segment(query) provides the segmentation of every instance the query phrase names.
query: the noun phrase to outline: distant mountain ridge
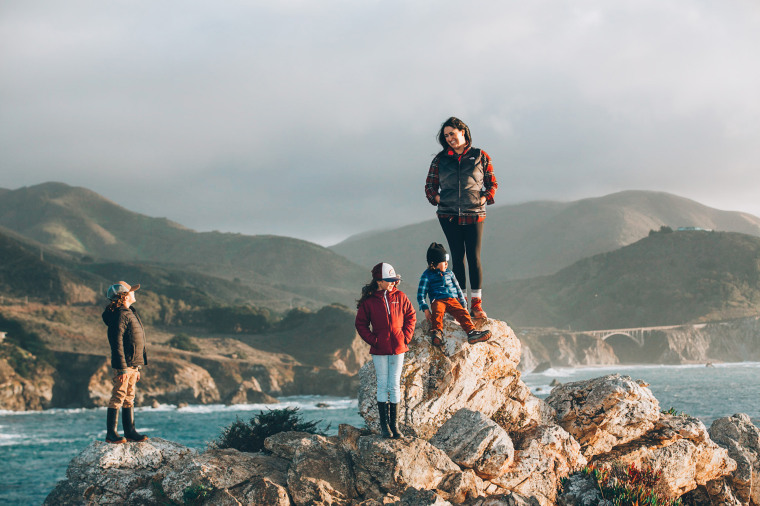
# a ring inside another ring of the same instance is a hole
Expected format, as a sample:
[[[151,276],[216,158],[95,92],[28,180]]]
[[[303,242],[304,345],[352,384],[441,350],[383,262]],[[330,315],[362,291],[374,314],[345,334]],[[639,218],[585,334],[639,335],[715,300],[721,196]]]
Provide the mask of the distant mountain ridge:
[[[632,190],[570,202],[537,201],[514,205],[488,207],[482,249],[482,260],[486,276],[484,289],[501,281],[551,274],[583,258],[617,249],[647,236],[650,230],[658,230],[662,225],[674,227],[689,226],[760,236],[760,218],[746,213],[717,210],[685,198],[662,192]],[[358,234],[330,248],[360,265],[370,266],[380,260],[392,263],[408,282],[415,284],[425,266],[425,252],[431,241],[447,244],[436,218],[396,229]],[[435,216],[435,208],[431,206],[430,215]]]
[[[60,183],[46,183],[38,185],[0,192],[0,226],[45,245],[75,254],[90,261],[143,262],[169,265],[231,280],[259,289],[263,287],[280,292],[280,296],[293,298],[287,292],[316,300],[322,299],[324,304],[335,302],[350,303],[357,295],[367,275],[366,270],[326,248],[303,240],[271,235],[254,236],[215,232],[197,232],[164,218],[153,218],[130,211],[89,190]]]
[[[488,310],[492,316],[506,319],[517,326],[546,327],[581,330],[645,327],[714,321],[757,316],[760,311],[760,237],[730,232],[675,231],[653,233],[637,242],[614,251],[583,259],[553,275],[528,279],[507,281],[493,285],[488,301]]]

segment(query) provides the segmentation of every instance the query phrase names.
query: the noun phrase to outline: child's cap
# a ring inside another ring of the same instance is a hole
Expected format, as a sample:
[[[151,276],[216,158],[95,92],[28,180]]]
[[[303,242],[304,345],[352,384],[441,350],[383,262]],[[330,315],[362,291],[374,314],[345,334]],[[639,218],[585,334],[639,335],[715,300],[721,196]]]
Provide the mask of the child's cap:
[[[396,282],[401,280],[401,276],[397,275],[392,265],[388,263],[381,262],[374,266],[372,270],[372,276],[374,280],[381,280],[389,282]]]
[[[441,244],[433,242],[429,247],[427,251],[427,261],[429,265],[437,265],[442,262],[449,262],[449,256],[444,246]]]

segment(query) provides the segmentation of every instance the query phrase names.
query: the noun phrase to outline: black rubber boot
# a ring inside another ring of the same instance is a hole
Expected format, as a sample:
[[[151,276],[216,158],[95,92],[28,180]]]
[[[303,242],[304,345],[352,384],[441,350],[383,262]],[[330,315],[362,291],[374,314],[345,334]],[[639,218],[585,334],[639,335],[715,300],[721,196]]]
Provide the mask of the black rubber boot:
[[[391,436],[390,429],[388,421],[388,403],[384,402],[378,402],[379,421],[381,430],[381,434],[383,438],[390,438]]]
[[[403,433],[401,433],[398,426],[397,415],[397,403],[389,403],[390,430],[392,434],[392,439],[400,439],[404,437]]]
[[[146,441],[148,437],[140,434],[136,431],[134,423],[134,407],[122,407],[122,419],[124,434],[127,440],[133,442],[141,442]]]
[[[105,441],[109,443],[118,444],[126,443],[126,439],[118,434],[117,430],[118,426],[118,416],[119,408],[107,408],[107,432],[106,436]]]

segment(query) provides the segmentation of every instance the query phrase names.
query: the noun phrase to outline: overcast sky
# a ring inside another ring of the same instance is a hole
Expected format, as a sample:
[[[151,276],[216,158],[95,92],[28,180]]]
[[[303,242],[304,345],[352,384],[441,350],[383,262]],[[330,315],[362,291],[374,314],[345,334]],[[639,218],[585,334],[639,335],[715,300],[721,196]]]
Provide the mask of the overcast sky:
[[[133,211],[171,219],[194,229],[293,236],[329,245],[355,233],[417,222],[434,217],[434,208],[424,200],[424,179],[432,156],[440,149],[435,138],[441,122],[453,114],[470,125],[475,145],[491,154],[499,184],[497,205],[543,199],[567,201],[630,189],[663,190],[723,209],[760,213],[760,4],[755,0],[577,0],[569,1],[331,0],[147,1],[5,0],[0,3],[0,187],[12,189],[54,180],[89,188]]]

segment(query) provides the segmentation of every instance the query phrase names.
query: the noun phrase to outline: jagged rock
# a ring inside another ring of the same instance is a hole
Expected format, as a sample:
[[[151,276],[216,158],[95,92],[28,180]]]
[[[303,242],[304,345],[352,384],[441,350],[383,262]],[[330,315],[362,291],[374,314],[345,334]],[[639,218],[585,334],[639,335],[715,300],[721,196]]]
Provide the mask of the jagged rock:
[[[641,436],[651,429],[660,416],[659,403],[645,384],[640,384],[629,377],[616,374],[597,378],[564,384],[553,389],[546,401],[556,412],[557,423],[577,439],[583,449],[584,456],[588,458],[610,451],[614,447],[628,442]]]
[[[254,377],[250,380],[244,381],[239,385],[237,390],[232,393],[227,399],[226,404],[275,404],[280,402],[277,399],[261,391],[261,387]]]
[[[467,469],[459,473],[455,473],[448,476],[438,485],[438,489],[444,492],[449,501],[455,504],[461,504],[478,497],[484,488],[484,483],[471,469]]]
[[[181,402],[196,404],[203,404],[216,403],[220,401],[220,396],[213,378],[206,369],[181,359],[173,359],[165,358],[160,361],[154,361],[145,369],[137,390],[138,399],[141,405],[145,399],[156,399],[163,403],[177,404]]]
[[[287,460],[260,454],[244,453],[233,450],[210,449],[202,453],[172,442],[152,437],[147,442],[116,445],[95,441],[72,460],[67,471],[67,480],[60,482],[46,499],[45,504],[52,506],[62,504],[76,505],[95,504],[131,505],[160,504],[172,501],[179,504],[187,503],[188,497],[203,498],[203,504],[237,504],[241,502],[258,506],[285,506],[290,504],[286,487]]]
[[[611,506],[611,502],[604,500],[595,481],[589,476],[581,472],[576,472],[567,478],[563,485],[562,489],[557,498],[557,504],[560,506],[596,506],[600,505]]]
[[[100,441],[94,441],[71,461],[66,473],[67,480],[60,482],[46,499],[45,504],[52,506],[63,504],[124,504],[130,502],[133,493],[142,489],[150,489],[151,478],[163,466],[170,466],[178,460],[190,459],[197,455],[195,451],[184,446],[158,438],[152,438],[144,443],[110,444]]]
[[[350,455],[339,443],[336,438],[327,438],[317,435],[302,438],[296,447],[288,472],[288,486],[293,502],[298,505],[324,504],[347,505],[351,504],[358,495],[356,488],[356,480]]]
[[[551,425],[555,424],[555,411],[541,399],[533,395],[530,390],[521,380],[514,384],[509,394],[509,397],[505,399],[503,404],[491,418],[508,432],[518,431],[529,424],[547,425]]]
[[[461,472],[460,468],[450,460],[446,454],[426,441],[414,438],[400,440],[386,439],[373,435],[358,438],[357,452],[352,452],[357,490],[360,495],[371,497],[381,497],[389,493],[400,496],[409,487],[432,490],[437,488],[449,475]]]
[[[206,491],[204,504],[243,504],[282,506],[290,505],[286,485],[288,461],[258,453],[246,453],[231,449],[220,449],[212,448],[189,459],[184,459],[162,469],[152,478],[155,488],[172,501],[181,504],[188,503],[188,495],[192,495],[193,490]]]
[[[411,487],[404,492],[396,506],[451,506],[452,503],[442,497],[441,493],[435,490],[419,489]]]
[[[712,423],[709,432],[711,439],[727,450],[729,455],[737,464],[737,468],[726,480],[726,486],[730,487],[737,501],[741,504],[760,504],[760,430],[752,424],[750,417],[745,414],[735,414],[730,417],[719,418]],[[725,490],[724,485],[720,483],[713,483],[707,490],[711,498],[719,499],[719,492]]]
[[[597,465],[618,463],[626,466],[633,463],[639,468],[649,467],[661,471],[662,475],[656,487],[659,492],[670,498],[676,498],[697,487],[727,475],[736,469],[736,463],[728,456],[728,452],[710,439],[703,423],[694,417],[662,414],[662,418],[658,420],[652,430],[640,437],[594,458],[592,462]]]
[[[462,467],[474,470],[479,477],[486,479],[496,478],[504,473],[512,464],[514,457],[514,448],[510,437],[501,427],[481,413],[466,409],[461,409],[456,413],[441,427],[430,441],[432,445],[442,450],[457,464]]]
[[[528,497],[515,493],[505,493],[487,497],[476,501],[472,503],[472,506],[540,506],[541,503],[534,497]]]
[[[293,459],[297,450],[303,446],[305,440],[316,436],[310,433],[297,431],[288,431],[286,432],[280,432],[266,438],[264,442],[264,446],[266,450],[279,457],[289,460]]]
[[[441,348],[433,346],[425,333],[426,323],[418,325],[407,353],[401,379],[403,396],[399,408],[400,419],[404,433],[428,439],[459,409],[466,408],[480,412],[489,417],[499,409],[521,382],[517,368],[520,355],[520,343],[506,323],[491,318],[482,326],[491,330],[494,336],[488,341],[472,345],[467,343],[466,335],[456,322],[446,319],[443,326],[444,344]],[[361,385],[359,391],[360,412],[371,429],[378,430],[376,399],[376,382],[373,363],[369,362],[363,366],[360,372]]]
[[[33,370],[24,377],[16,372],[6,359],[0,358],[0,409],[19,411],[44,409],[50,407],[53,396],[54,381],[53,377],[54,369],[50,365],[40,361],[34,365]],[[23,349],[14,347],[17,353],[33,362],[33,355]],[[12,345],[5,343],[4,347],[10,348]]]
[[[587,463],[579,444],[569,433],[557,425],[543,426],[534,425],[512,434],[512,438],[515,449],[514,463],[510,470],[501,476],[490,481],[502,488],[536,498],[544,506],[554,505],[557,491],[562,479]]]

